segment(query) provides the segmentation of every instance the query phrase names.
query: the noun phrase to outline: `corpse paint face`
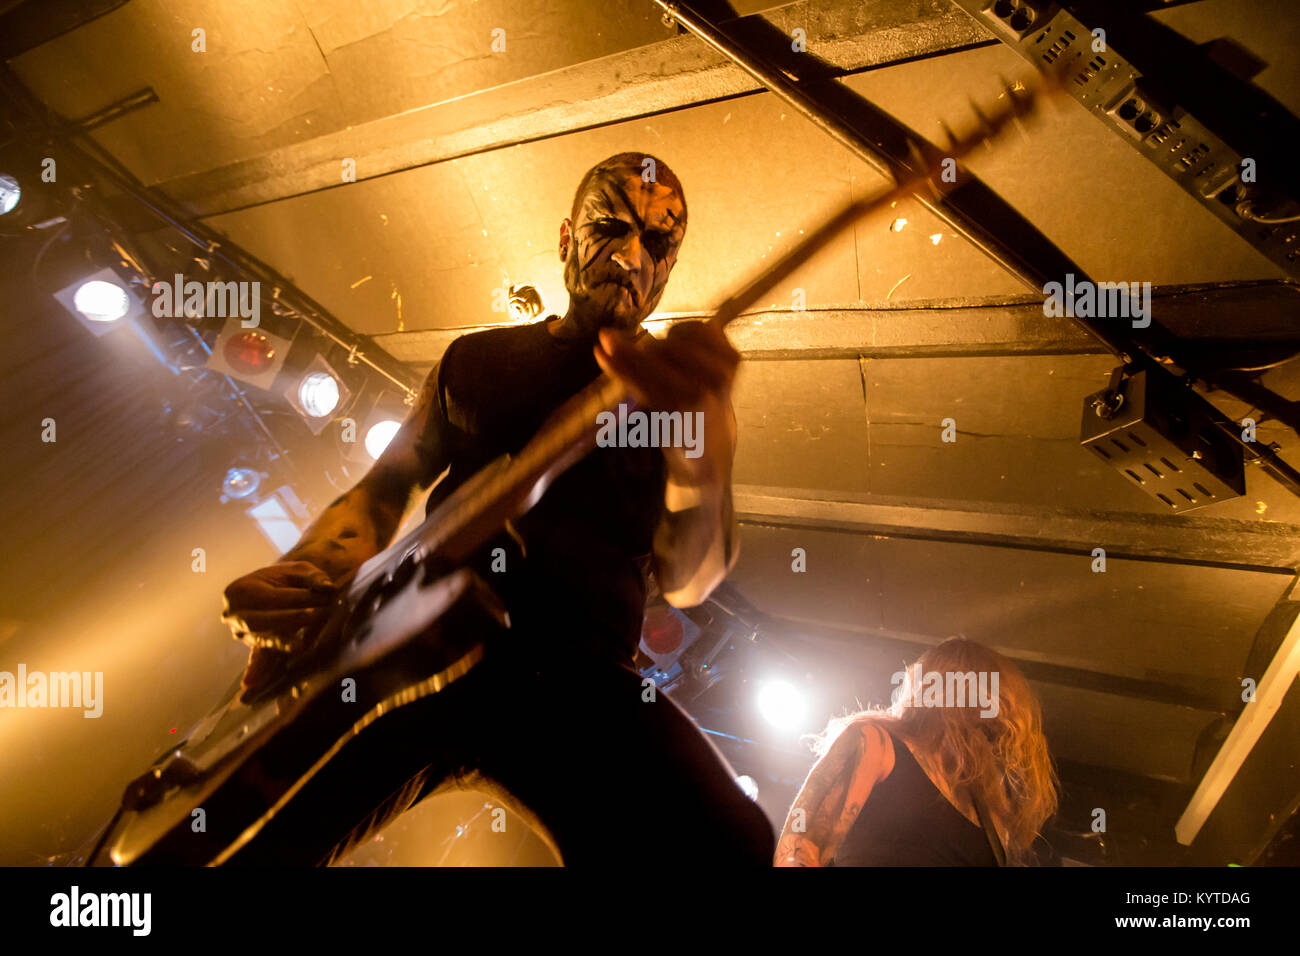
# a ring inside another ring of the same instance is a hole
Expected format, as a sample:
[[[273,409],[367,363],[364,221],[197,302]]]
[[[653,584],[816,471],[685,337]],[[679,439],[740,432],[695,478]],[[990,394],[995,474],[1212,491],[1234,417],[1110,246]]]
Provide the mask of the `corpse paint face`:
[[[614,327],[633,332],[659,303],[685,233],[685,212],[680,193],[665,183],[643,182],[639,168],[604,171],[592,178],[581,200],[577,222],[564,221],[561,227],[560,255],[564,262],[565,284],[571,298],[571,310],[580,328],[591,333],[602,327]]]

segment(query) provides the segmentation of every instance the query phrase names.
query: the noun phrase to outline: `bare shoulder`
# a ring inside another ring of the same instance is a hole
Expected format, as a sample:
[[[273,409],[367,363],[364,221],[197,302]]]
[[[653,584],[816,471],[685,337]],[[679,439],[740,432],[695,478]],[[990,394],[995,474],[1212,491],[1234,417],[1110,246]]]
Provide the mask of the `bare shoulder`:
[[[874,783],[884,779],[892,772],[894,762],[894,748],[889,734],[875,722],[865,721],[857,726],[863,736],[864,756],[864,763],[875,768]]]

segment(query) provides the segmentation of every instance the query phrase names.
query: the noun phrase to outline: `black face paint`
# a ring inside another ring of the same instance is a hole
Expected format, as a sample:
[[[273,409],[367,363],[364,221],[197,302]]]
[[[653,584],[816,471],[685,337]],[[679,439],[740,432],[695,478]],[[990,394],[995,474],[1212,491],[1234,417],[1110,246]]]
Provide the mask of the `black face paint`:
[[[685,230],[679,210],[670,207],[681,204],[676,195],[656,195],[641,188],[639,174],[610,172],[595,176],[584,195],[573,231],[573,255],[566,260],[565,279],[571,296],[580,301],[590,331],[606,324],[633,330],[655,306],[662,295]],[[633,266],[627,270],[613,257],[621,253]]]

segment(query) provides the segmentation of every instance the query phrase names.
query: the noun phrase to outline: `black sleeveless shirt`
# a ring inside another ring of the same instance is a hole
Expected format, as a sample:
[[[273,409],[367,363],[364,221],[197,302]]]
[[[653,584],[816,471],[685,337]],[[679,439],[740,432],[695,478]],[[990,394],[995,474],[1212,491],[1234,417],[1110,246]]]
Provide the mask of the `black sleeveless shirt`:
[[[895,756],[893,768],[888,776],[874,785],[865,804],[836,853],[832,866],[996,866],[996,861],[983,829],[970,821],[951,804],[931,781],[904,743],[890,733]]]
[[[662,514],[666,467],[661,449],[652,448],[598,448],[559,477],[535,506],[513,525],[523,542],[524,550],[505,532],[484,547],[472,565],[503,598],[512,618],[512,629],[550,650],[576,650],[630,664],[639,643],[654,534]],[[528,325],[486,330],[457,338],[447,349],[438,367],[438,395],[450,460],[450,472],[432,491],[425,513],[436,507],[453,489],[501,454],[518,452],[555,408],[595,379],[600,371],[592,353],[593,339],[561,340],[550,334],[545,321]],[[504,548],[506,571],[493,571],[492,552]]]

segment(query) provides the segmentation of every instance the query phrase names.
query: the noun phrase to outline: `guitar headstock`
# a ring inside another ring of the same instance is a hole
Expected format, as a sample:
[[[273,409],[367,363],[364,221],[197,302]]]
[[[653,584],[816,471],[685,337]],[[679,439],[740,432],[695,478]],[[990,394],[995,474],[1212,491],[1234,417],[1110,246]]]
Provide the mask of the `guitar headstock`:
[[[957,162],[981,146],[989,147],[1011,128],[1024,129],[1024,122],[1037,114],[1044,100],[1062,91],[1057,76],[1048,74],[1031,87],[1020,81],[1010,82],[1002,79],[1003,89],[994,108],[982,108],[973,98],[968,102],[976,120],[975,128],[960,137],[942,120],[939,125],[944,134],[945,142],[939,145],[908,143],[912,162],[901,180],[930,181],[941,193],[953,184],[953,178],[939,175],[949,168],[945,161]]]

